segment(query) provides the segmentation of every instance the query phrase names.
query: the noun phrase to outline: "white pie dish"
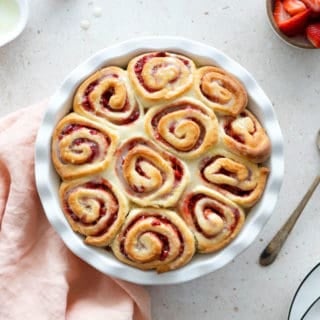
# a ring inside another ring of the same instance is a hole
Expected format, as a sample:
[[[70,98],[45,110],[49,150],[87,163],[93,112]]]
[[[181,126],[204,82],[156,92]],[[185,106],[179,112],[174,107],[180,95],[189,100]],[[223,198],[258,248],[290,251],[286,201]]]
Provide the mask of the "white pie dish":
[[[156,37],[130,40],[107,48],[99,52],[77,67],[65,80],[50,101],[36,140],[35,168],[36,182],[41,201],[48,219],[70,250],[89,264],[105,274],[135,283],[152,285],[181,283],[196,278],[214,271],[227,264],[252,243],[273,212],[281,186],[284,170],[283,143],[281,131],[271,103],[263,91],[254,79],[244,68],[221,52],[207,45],[186,39],[171,37]],[[181,53],[191,58],[199,65],[218,65],[232,73],[242,81],[247,90],[249,98],[249,109],[253,111],[260,121],[270,137],[272,148],[271,156],[267,164],[271,171],[269,177],[264,194],[256,206],[252,208],[243,228],[235,240],[224,249],[214,254],[196,255],[189,264],[179,269],[161,274],[151,271],[143,271],[126,265],[117,260],[111,252],[87,245],[83,242],[83,238],[72,230],[64,216],[60,207],[58,193],[60,179],[52,164],[51,157],[51,139],[53,130],[59,120],[70,111],[75,91],[82,81],[95,71],[103,66],[114,65],[125,67],[130,59],[143,52],[161,50]]]

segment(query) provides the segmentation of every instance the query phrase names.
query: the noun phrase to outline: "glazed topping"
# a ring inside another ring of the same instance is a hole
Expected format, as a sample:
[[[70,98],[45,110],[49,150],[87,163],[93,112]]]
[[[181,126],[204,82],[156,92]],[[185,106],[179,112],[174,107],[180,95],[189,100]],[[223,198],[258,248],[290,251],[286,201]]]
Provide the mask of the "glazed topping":
[[[73,101],[73,110],[58,123],[53,134],[52,146],[52,161],[62,180],[59,193],[64,214],[73,230],[83,236],[85,243],[103,248],[110,246],[114,255],[122,262],[141,269],[164,272],[182,267],[191,260],[196,251],[200,253],[214,252],[223,248],[240,232],[245,219],[244,208],[251,208],[262,195],[269,169],[256,164],[266,160],[270,154],[270,143],[265,132],[256,118],[246,109],[247,97],[244,87],[235,77],[217,66],[197,67],[191,59],[174,53],[160,51],[145,53],[131,59],[128,65],[123,67],[109,66],[100,69],[85,80],[76,91]]]
[[[242,112],[239,116],[238,118],[228,117],[226,121],[225,120],[224,129],[226,134],[231,137],[238,142],[242,144],[248,143],[250,145],[259,143],[257,142],[259,141],[255,141],[255,135],[257,131],[256,124],[254,120],[245,112]]]
[[[85,163],[92,163],[98,161],[102,161],[105,157],[108,151],[108,148],[110,144],[110,139],[105,135],[94,128],[77,124],[69,124],[64,127],[59,135],[59,148],[60,158],[62,163],[66,164],[81,165]]]
[[[116,125],[125,125],[133,122],[139,118],[140,114],[140,110],[133,94],[129,90],[125,77],[125,73],[122,69],[115,67],[108,67],[99,71],[92,76],[84,83],[79,88],[75,97],[74,107],[75,111],[106,120]]]
[[[204,139],[205,132],[205,128],[199,120],[191,115],[197,112],[202,112],[191,106],[179,106],[181,107],[166,108],[155,116],[152,121],[152,128],[158,133],[157,138],[163,142],[175,148],[184,152],[199,148]],[[190,115],[183,118],[184,113]],[[180,116],[182,119],[175,117],[173,113],[177,116]]]
[[[145,125],[151,136],[165,146],[168,150],[188,158],[192,158],[200,155],[209,149],[217,142],[218,136],[218,124],[215,115],[208,109],[201,104],[197,104],[192,100],[181,100],[169,105],[162,106],[150,109],[147,114]]]
[[[237,208],[231,208],[225,204],[213,198],[210,198],[207,194],[198,193],[190,196],[186,201],[186,207],[187,213],[191,215],[194,225],[197,231],[201,233],[207,238],[212,238],[217,237],[220,233],[225,232],[225,228],[230,234],[234,231],[238,223],[240,213]]]
[[[233,79],[228,76],[224,75],[220,73],[212,72],[208,72],[201,78],[201,89],[204,95],[211,101],[216,103],[225,104],[232,104],[235,98],[234,97],[237,93],[237,84],[233,80]]]
[[[134,67],[134,71],[139,82],[142,85],[144,89],[150,93],[156,92],[165,88],[174,86],[181,77],[186,78],[190,75],[190,61],[184,58],[177,56],[164,52],[157,52],[144,55],[135,63]]]
[[[169,256],[173,242],[176,248],[176,243],[179,243],[178,250],[174,249],[175,254],[175,258],[177,258],[183,253],[184,247],[184,241],[181,233],[177,227],[168,219],[158,214],[147,215],[142,212],[141,214],[135,217],[125,229],[120,236],[120,247],[121,253],[129,259],[143,263],[148,263],[156,260],[165,261]],[[134,248],[131,247],[131,238],[135,239],[134,244],[135,242]]]
[[[239,114],[246,107],[248,100],[246,91],[242,84],[234,76],[218,67],[208,66],[207,67],[203,67],[197,70],[196,90],[203,101],[215,111],[235,116]]]
[[[170,198],[179,196],[180,190],[185,174],[185,169],[181,162],[176,158],[159,150],[150,142],[143,138],[133,138],[124,143],[118,151],[118,159],[116,167],[116,171],[127,193],[132,196],[132,200],[140,202],[149,199],[151,205],[157,206],[162,203],[167,201],[171,202]]]
[[[213,157],[209,157],[203,160],[200,166],[200,170],[202,178],[208,183],[223,189],[238,196],[248,196],[254,190],[257,185],[257,181],[252,180],[252,169],[248,167],[243,163],[237,162],[236,160],[224,157],[225,156],[215,156]]]
[[[92,236],[98,236],[106,232],[106,231],[116,221],[119,207],[118,201],[107,181],[102,180],[100,181],[95,181],[84,183],[83,185],[79,185],[67,191],[64,196],[64,200],[63,204],[65,212],[77,223],[87,227],[94,226],[98,224],[98,228],[93,232],[89,234]]]

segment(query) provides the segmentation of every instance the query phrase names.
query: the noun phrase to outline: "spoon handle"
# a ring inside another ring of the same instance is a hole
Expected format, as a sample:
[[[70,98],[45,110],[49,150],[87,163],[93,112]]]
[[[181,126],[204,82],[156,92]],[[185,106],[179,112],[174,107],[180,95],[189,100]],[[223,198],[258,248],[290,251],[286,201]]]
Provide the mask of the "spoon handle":
[[[285,241],[290,233],[303,210],[307,203],[310,198],[320,182],[320,175],[317,175],[314,180],[312,184],[300,202],[297,207],[292,213],[284,224],[279,230],[264,250],[261,254],[259,262],[262,266],[266,266],[270,264],[274,261],[281,249]]]

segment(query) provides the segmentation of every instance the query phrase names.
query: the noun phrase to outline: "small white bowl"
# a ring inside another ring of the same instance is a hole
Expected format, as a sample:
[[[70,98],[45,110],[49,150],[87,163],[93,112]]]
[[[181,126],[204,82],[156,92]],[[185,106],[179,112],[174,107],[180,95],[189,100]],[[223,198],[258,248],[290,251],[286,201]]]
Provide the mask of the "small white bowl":
[[[19,18],[14,28],[7,33],[3,35],[0,35],[0,47],[2,47],[16,38],[21,34],[25,27],[28,19],[29,13],[29,7],[28,0],[12,0],[10,1],[14,1],[18,4],[19,10]]]

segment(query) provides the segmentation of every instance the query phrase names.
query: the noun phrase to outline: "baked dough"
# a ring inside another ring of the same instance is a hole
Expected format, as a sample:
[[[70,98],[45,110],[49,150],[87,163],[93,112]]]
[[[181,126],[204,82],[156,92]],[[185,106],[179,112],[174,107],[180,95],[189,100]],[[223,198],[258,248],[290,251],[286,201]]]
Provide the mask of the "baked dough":
[[[137,137],[128,140],[123,143],[118,150],[116,162],[116,172],[126,194],[133,202],[143,207],[151,206],[152,207],[170,207],[175,206],[185,188],[189,181],[189,173],[186,165],[175,157],[160,149],[150,141],[141,137]]]
[[[197,248],[200,253],[208,253],[217,251],[223,248],[231,242],[241,230],[245,220],[245,216],[244,212],[239,206],[216,191],[200,186],[195,188],[192,192],[186,195],[181,203],[180,210],[181,215],[195,235],[197,242]]]
[[[71,113],[63,118],[57,125],[53,133],[52,144],[52,159],[55,167],[60,176],[64,179],[73,179],[97,173],[106,169],[114,155],[118,141],[117,136],[115,132],[99,123],[78,115],[75,113]]]
[[[145,270],[155,269],[160,273],[176,269],[184,265],[190,261],[195,252],[195,243],[194,236],[185,223],[174,211],[150,208],[135,209],[130,212],[121,230],[112,245],[112,249],[116,257],[123,262],[134,267]]]
[[[118,126],[131,124],[141,116],[141,107],[136,100],[128,81],[127,72],[119,67],[112,66],[110,67],[106,67],[96,72],[83,82],[77,90],[74,98],[73,107],[75,112],[97,121],[107,121],[107,125],[114,125]]]
[[[187,91],[192,87],[194,77],[195,65],[191,59],[181,55],[167,52],[151,52],[149,53],[145,53],[134,58],[128,63],[128,74],[133,88],[139,99],[145,107],[150,107],[157,104],[171,100],[178,97]]]
[[[249,208],[255,205],[262,195],[264,190],[269,172],[268,168],[261,166],[261,167],[242,157],[237,156],[226,150],[217,148],[208,154],[202,160],[199,168],[201,177],[207,186],[219,192],[238,204],[246,208]]]
[[[118,189],[108,181],[100,176],[86,178],[62,183],[59,193],[64,214],[73,230],[85,236],[85,242],[91,245],[98,246],[105,246],[109,245],[121,227],[128,212],[128,202],[126,198],[119,189]]]
[[[126,70],[118,66],[106,66],[85,79],[76,91],[72,105],[74,109],[56,125],[52,139],[52,161],[62,180],[59,194],[62,210],[73,230],[83,236],[86,243],[95,246],[111,248],[116,258],[124,263],[143,270],[169,271],[182,267],[190,261],[195,253],[208,253],[222,250],[237,236],[243,227],[246,216],[263,195],[270,170],[265,162],[270,157],[271,145],[268,135],[258,120],[249,110],[248,99],[246,89],[234,75],[217,66],[197,66],[190,58],[171,52],[144,52],[130,60]]]
[[[194,84],[197,97],[201,100],[208,106],[215,111],[221,113],[236,116],[246,107],[248,100],[245,88],[239,80],[229,73],[221,68],[214,66],[206,66],[196,70]]]
[[[156,143],[160,143],[162,147],[182,158],[189,159],[193,159],[200,156],[214,146],[218,140],[218,122],[215,114],[200,102],[191,98],[181,98],[171,103],[151,108],[147,113],[145,117],[145,130],[150,137],[153,138]]]
[[[271,143],[264,129],[254,115],[249,110],[245,110],[236,117],[227,116],[222,118],[220,122],[221,125],[222,137],[224,144],[233,152],[241,156],[244,156],[254,162],[259,163],[266,161],[269,157],[271,152]]]

